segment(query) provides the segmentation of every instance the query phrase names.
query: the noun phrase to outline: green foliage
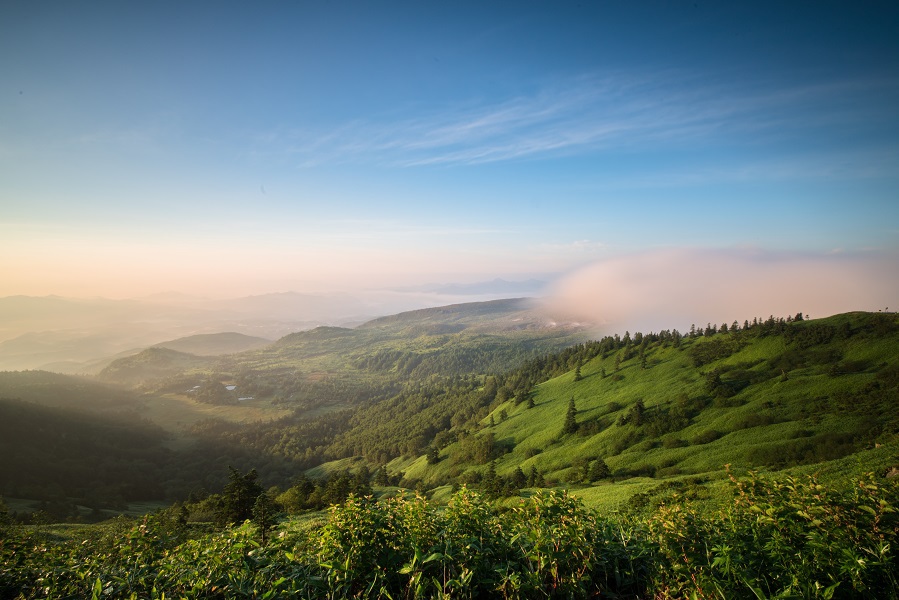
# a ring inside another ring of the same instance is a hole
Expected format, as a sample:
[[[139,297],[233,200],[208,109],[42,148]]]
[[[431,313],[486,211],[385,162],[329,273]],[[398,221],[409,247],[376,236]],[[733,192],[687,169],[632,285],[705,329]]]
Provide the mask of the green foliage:
[[[267,541],[267,534],[269,530],[274,524],[277,513],[276,503],[268,493],[261,493],[256,499],[252,508],[252,519],[260,532],[263,546]]]
[[[258,476],[255,469],[251,470],[247,474],[242,474],[235,468],[229,466],[229,481],[223,490],[221,508],[215,519],[221,524],[229,524],[240,523],[253,517],[255,504],[260,496],[264,494],[262,486],[257,482]]]
[[[20,496],[50,502],[70,497],[91,508],[119,508],[128,500],[162,498],[163,473],[172,457],[172,452],[162,444],[166,438],[162,429],[131,414],[95,414],[80,410],[53,408],[32,403],[0,398],[0,492],[15,497]]]
[[[610,477],[611,472],[607,464],[602,458],[599,458],[594,461],[590,467],[588,477],[589,481],[596,481]]]
[[[697,343],[690,348],[689,353],[692,362],[695,367],[700,367],[706,364],[726,358],[737,352],[744,346],[746,342],[740,338],[716,336],[715,338]]]
[[[769,478],[750,473],[744,478],[731,477],[730,499],[716,515],[678,494],[690,488],[674,486],[668,500],[646,517],[626,516],[602,517],[584,507],[577,498],[557,490],[541,491],[502,509],[480,494],[462,487],[443,509],[419,497],[399,496],[381,501],[354,496],[331,508],[324,525],[282,522],[266,543],[260,543],[260,530],[249,523],[213,533],[184,526],[174,510],[135,522],[119,520],[68,538],[53,537],[46,529],[14,525],[0,540],[0,596],[25,599],[74,597],[143,598],[339,598],[435,598],[460,597],[551,598],[624,597],[637,598],[896,598],[899,593],[899,482],[868,475],[840,487],[826,486],[813,477]]]
[[[577,411],[574,398],[570,398],[564,424],[561,431],[562,435],[568,435],[577,432],[578,428],[577,417]]]
[[[199,402],[216,405],[225,405],[229,404],[233,405],[237,404],[237,399],[236,394],[229,392],[224,384],[214,379],[210,378],[202,383],[195,393],[195,399]]]
[[[859,598],[871,597],[894,598],[899,594],[899,564],[895,550],[899,535],[899,516],[896,512],[899,490],[895,482],[880,482],[870,474],[841,491],[821,485],[814,478],[770,480],[751,473],[746,479],[733,478],[735,498],[719,518],[703,517],[693,506],[678,503],[663,507],[648,521],[649,533],[659,546],[659,557],[656,563],[655,586],[665,589],[667,597],[709,596],[733,598],[744,597]]]

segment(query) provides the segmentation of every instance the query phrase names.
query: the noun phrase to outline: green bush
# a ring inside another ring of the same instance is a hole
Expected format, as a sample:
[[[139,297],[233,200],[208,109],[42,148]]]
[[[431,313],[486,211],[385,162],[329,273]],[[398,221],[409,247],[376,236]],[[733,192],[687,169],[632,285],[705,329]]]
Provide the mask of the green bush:
[[[819,484],[814,478],[770,480],[751,473],[746,479],[733,479],[735,500],[719,518],[703,518],[692,506],[677,504],[662,507],[648,522],[651,538],[659,546],[652,588],[665,591],[660,597],[785,598],[896,598],[899,593],[899,567],[895,550],[899,535],[899,519],[896,512],[899,488],[895,482],[880,485],[871,474],[845,491],[836,491]]]
[[[543,490],[513,505],[500,506],[464,487],[442,508],[418,496],[377,501],[354,496],[331,508],[326,523],[302,527],[297,520],[281,523],[267,544],[260,543],[260,533],[250,522],[213,532],[189,528],[166,512],[136,523],[124,520],[83,528],[69,540],[44,527],[9,526],[0,539],[0,598],[195,598],[518,598],[899,598],[899,514],[899,482],[869,475],[844,488],[828,488],[813,478],[768,479],[752,473],[742,479],[732,477],[732,500],[716,515],[693,503],[695,484],[664,484],[640,501],[629,514],[606,519],[584,508],[579,500],[560,490]]]

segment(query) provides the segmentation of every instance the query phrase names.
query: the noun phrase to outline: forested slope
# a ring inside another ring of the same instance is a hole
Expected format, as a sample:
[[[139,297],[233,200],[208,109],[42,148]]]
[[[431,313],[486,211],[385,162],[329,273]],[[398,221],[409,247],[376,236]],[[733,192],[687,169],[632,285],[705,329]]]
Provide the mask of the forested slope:
[[[667,489],[723,481],[726,463],[737,469],[781,469],[807,465],[827,466],[877,446],[893,447],[899,427],[899,362],[899,328],[895,314],[851,313],[808,322],[800,315],[680,331],[618,334],[548,352],[544,349],[584,333],[576,330],[483,331],[490,312],[481,306],[457,333],[422,333],[423,323],[409,314],[365,329],[323,328],[291,335],[263,349],[212,359],[154,349],[165,368],[155,378],[141,371],[143,397],[88,381],[47,374],[1,374],[0,396],[34,401],[51,389],[59,404],[90,409],[96,415],[106,405],[134,411],[133,424],[140,429],[145,414],[155,418],[164,402],[175,401],[188,408],[204,401],[194,390],[228,383],[255,400],[216,408],[220,415],[249,410],[253,401],[288,410],[287,416],[257,420],[197,419],[163,432],[155,428],[146,448],[164,448],[153,463],[162,484],[152,486],[156,498],[172,501],[221,488],[229,465],[245,471],[256,467],[262,482],[287,491],[304,471],[312,478],[359,476],[376,486],[393,483],[446,497],[447,486],[468,483],[495,498],[515,494],[522,488],[567,485],[592,504],[613,507]],[[31,478],[27,487],[36,498],[82,496],[81,488]],[[9,416],[10,428],[28,428],[34,416],[23,408]],[[36,465],[59,459],[28,449],[29,439],[16,440]],[[94,477],[104,490],[115,484],[114,471],[103,470]],[[90,464],[92,453],[72,449],[66,459]],[[3,490],[8,496],[24,480],[12,472]],[[64,437],[67,419],[47,417]],[[440,312],[425,312],[426,329],[434,327]],[[116,373],[129,373],[127,367],[152,358],[119,364]],[[878,455],[876,468],[887,468],[889,461]],[[458,307],[448,312],[459,327]],[[68,418],[72,428],[84,418]],[[305,497],[314,492],[303,483]],[[53,472],[42,466],[33,473]]]

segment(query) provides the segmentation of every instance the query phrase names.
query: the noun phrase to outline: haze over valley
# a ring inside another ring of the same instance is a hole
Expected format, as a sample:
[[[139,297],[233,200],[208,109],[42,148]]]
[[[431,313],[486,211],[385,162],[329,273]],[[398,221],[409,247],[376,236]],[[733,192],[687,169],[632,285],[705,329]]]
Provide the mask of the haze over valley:
[[[425,307],[506,297],[509,292],[539,292],[546,284],[535,280],[517,283],[496,280],[463,285],[424,286],[403,290],[382,290],[316,294],[285,292],[235,298],[206,298],[174,293],[162,293],[140,298],[122,299],[13,296],[0,299],[0,369],[43,369],[73,373],[92,373],[108,359],[122,352],[134,352],[145,347],[191,335],[231,332],[274,340],[291,333],[324,325],[355,326],[376,317]]]
[[[0,598],[483,598],[899,598],[899,48],[899,7],[896,3],[320,2],[6,2],[0,11]]]

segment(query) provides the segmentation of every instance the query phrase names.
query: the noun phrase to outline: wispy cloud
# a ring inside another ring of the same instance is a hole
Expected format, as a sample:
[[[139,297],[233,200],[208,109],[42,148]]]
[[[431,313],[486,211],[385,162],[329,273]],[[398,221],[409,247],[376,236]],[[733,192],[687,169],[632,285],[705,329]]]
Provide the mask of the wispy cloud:
[[[899,179],[899,144],[895,147],[875,147],[855,150],[819,151],[813,156],[801,155],[788,157],[762,158],[741,161],[737,164],[699,164],[676,168],[659,168],[650,173],[642,173],[638,179],[627,174],[609,175],[590,187],[605,189],[641,189],[687,187],[698,185],[743,183],[756,181],[829,180],[853,179],[857,180],[886,178]]]
[[[533,157],[609,149],[633,151],[656,149],[659,145],[688,147],[692,144],[750,139],[757,135],[780,136],[822,126],[850,126],[861,119],[896,119],[872,105],[871,98],[899,92],[899,82],[890,80],[829,82],[779,87],[768,84],[713,84],[681,72],[583,76],[547,85],[535,93],[494,102],[451,109],[421,117],[353,121],[326,131],[290,129],[260,136],[257,148],[264,152],[287,152],[302,166],[351,162],[361,162],[403,167],[431,165],[471,165]]]

